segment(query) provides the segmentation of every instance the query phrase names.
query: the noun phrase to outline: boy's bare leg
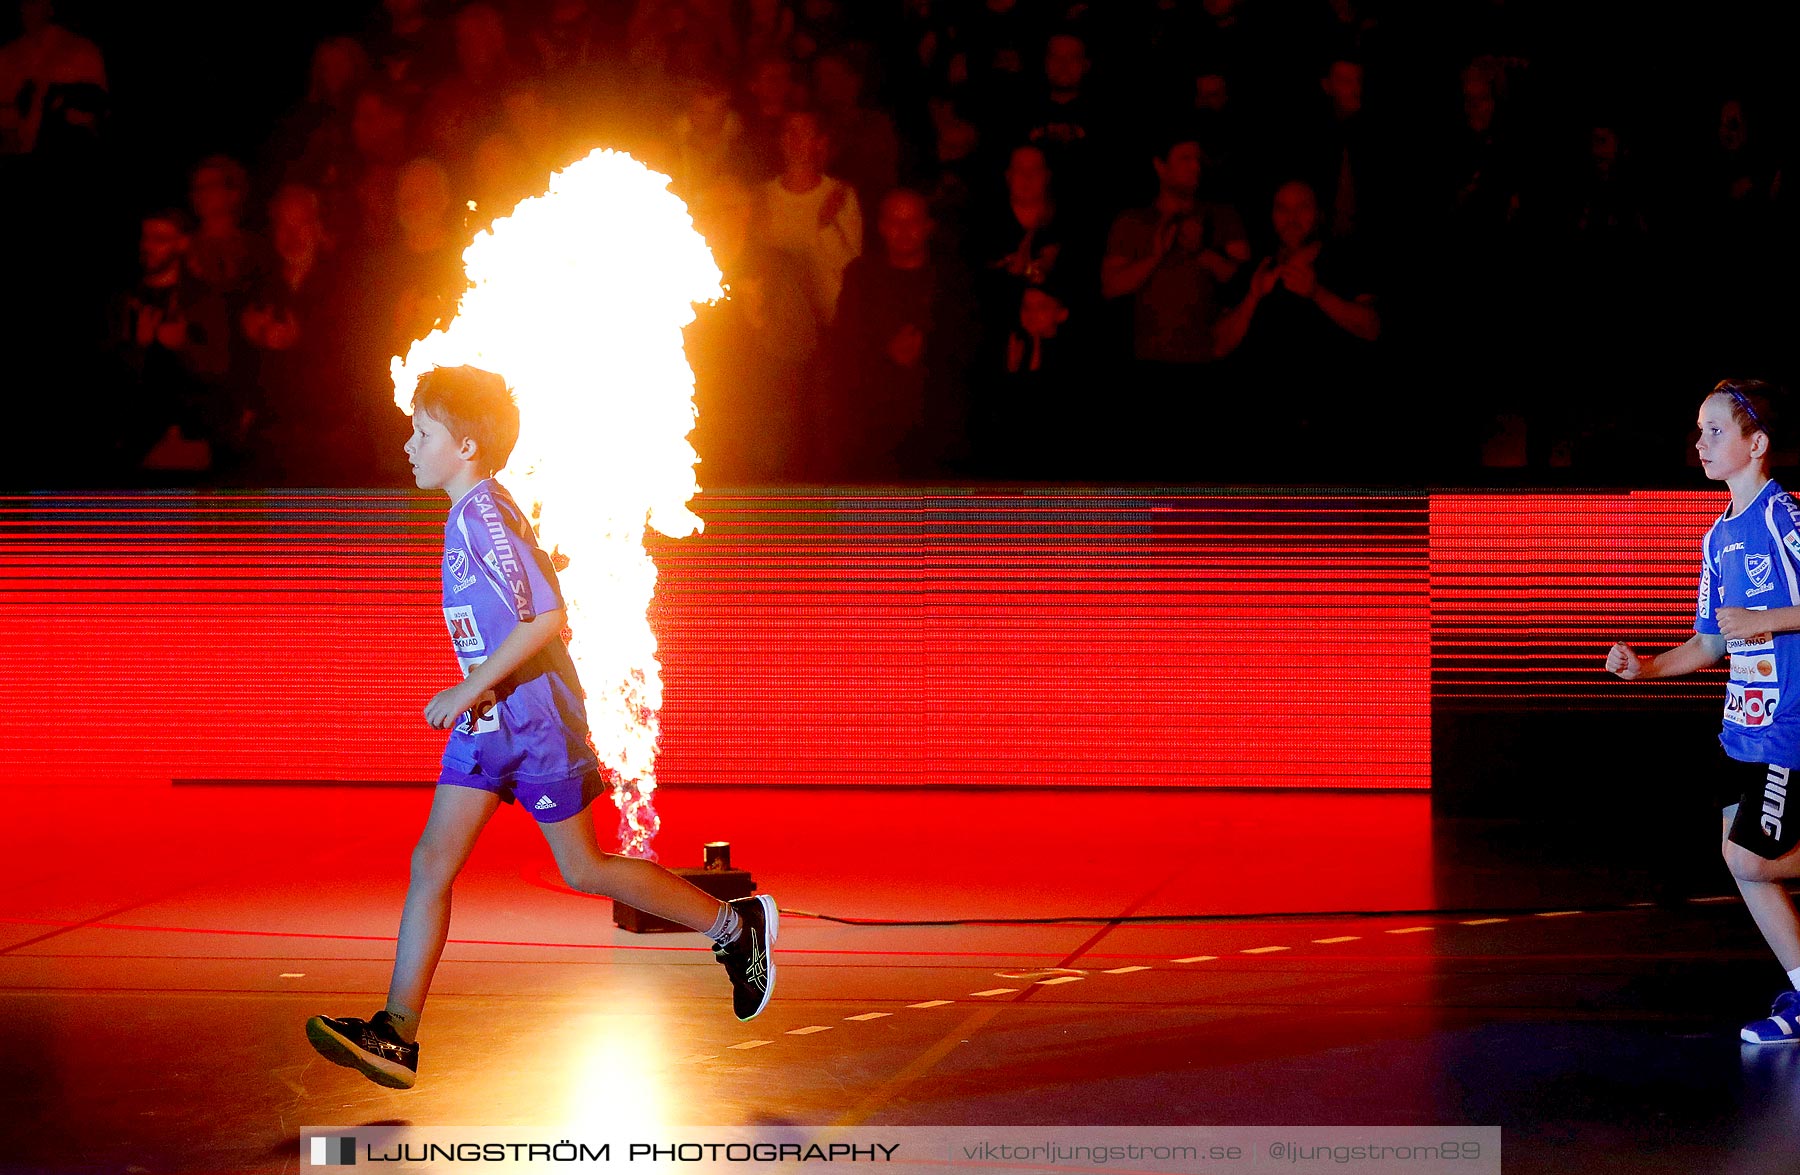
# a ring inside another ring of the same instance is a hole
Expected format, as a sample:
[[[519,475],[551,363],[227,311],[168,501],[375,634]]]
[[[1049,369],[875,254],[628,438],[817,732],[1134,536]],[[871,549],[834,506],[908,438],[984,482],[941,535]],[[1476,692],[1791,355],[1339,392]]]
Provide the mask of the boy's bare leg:
[[[446,940],[451,910],[451,886],[467,860],[482,829],[500,803],[498,795],[475,788],[440,784],[436,789],[428,820],[412,855],[410,879],[402,917],[388,999],[389,1010],[408,1013],[415,1022],[421,1011]]]
[[[1785,879],[1800,877],[1800,848],[1774,860],[1761,858],[1726,839],[1722,849],[1747,908],[1784,969],[1790,972],[1800,967],[1800,916],[1784,884]],[[1727,839],[1735,809],[1728,808],[1724,824]]]
[[[576,890],[608,896],[656,916],[704,933],[715,924],[722,902],[658,863],[604,852],[599,848],[593,827],[590,807],[561,822],[540,825],[565,881]]]

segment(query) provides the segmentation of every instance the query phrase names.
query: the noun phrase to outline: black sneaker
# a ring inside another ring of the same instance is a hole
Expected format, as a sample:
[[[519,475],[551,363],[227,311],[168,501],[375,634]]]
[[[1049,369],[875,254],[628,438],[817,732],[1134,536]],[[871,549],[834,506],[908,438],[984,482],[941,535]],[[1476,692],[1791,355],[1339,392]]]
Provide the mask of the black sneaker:
[[[775,967],[771,949],[777,937],[779,916],[775,901],[767,895],[754,896],[732,900],[729,904],[739,915],[743,926],[739,937],[729,946],[714,945],[715,958],[724,965],[732,982],[734,1014],[741,1021],[748,1021],[765,1009],[771,997],[775,981]]]
[[[419,1044],[405,1042],[393,1027],[384,1009],[368,1020],[314,1016],[305,1023],[308,1039],[321,1055],[336,1064],[357,1069],[374,1082],[390,1088],[411,1088],[415,1082],[419,1051]]]

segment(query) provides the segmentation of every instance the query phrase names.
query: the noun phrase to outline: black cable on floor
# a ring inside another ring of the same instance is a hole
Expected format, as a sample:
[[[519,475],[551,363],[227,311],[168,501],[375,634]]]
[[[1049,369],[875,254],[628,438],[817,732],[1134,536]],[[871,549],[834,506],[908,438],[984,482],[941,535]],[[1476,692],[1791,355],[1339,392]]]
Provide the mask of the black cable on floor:
[[[1368,919],[1398,917],[1529,916],[1567,912],[1592,913],[1615,912],[1739,900],[1736,894],[1711,897],[1693,897],[1660,902],[1612,903],[1581,903],[1580,911],[1570,911],[1565,907],[1477,907],[1365,910],[1272,911],[1243,913],[1108,916],[1086,915],[1028,918],[902,919],[851,918],[782,907],[779,913],[854,926],[901,926],[912,927],[996,925],[1043,925],[1077,923],[1108,924],[1177,924],[1267,921]]]

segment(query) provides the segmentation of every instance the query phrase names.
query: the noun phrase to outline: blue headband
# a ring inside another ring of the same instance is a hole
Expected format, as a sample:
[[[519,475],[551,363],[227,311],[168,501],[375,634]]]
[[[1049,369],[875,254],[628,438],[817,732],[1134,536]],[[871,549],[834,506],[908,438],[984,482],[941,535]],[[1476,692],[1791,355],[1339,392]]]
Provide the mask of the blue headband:
[[[1743,409],[1753,422],[1760,428],[1766,430],[1765,426],[1745,395],[1734,385],[1728,385],[1721,389],[1726,391]]]

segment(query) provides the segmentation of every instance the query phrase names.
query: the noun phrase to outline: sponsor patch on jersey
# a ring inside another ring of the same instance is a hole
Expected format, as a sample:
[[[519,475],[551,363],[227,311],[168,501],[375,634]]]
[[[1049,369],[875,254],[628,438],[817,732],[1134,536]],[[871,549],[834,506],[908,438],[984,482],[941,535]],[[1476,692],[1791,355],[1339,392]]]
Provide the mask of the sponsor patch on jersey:
[[[1698,590],[1698,617],[1702,619],[1710,619],[1711,609],[1710,569],[1703,566],[1701,579]]]
[[[1775,714],[1779,695],[1779,689],[1744,685],[1731,681],[1727,686],[1724,715],[1727,722],[1746,727],[1758,727],[1771,722]]]
[[[1754,596],[1773,590],[1772,573],[1773,563],[1771,555],[1764,553],[1746,553],[1744,557],[1745,571],[1752,585],[1745,593],[1747,597]]]
[[[1723,548],[1721,554],[1729,554],[1743,549],[1745,545],[1742,541],[1730,544]]]
[[[1783,542],[1794,555],[1796,559],[1800,559],[1800,533],[1791,531],[1784,537]]]
[[[1757,655],[1732,654],[1730,661],[1730,671],[1732,679],[1748,683],[1774,683],[1777,679],[1775,658],[1772,651]]]
[[[445,551],[445,570],[450,579],[453,593],[459,593],[475,583],[477,579],[472,573],[467,552],[458,546]]]
[[[1769,633],[1758,633],[1747,639],[1731,638],[1726,641],[1727,652],[1733,655],[1772,652],[1774,648],[1773,635]]]
[[[454,606],[443,609],[455,651],[460,654],[481,651],[484,647],[484,641],[476,620],[472,606]]]

